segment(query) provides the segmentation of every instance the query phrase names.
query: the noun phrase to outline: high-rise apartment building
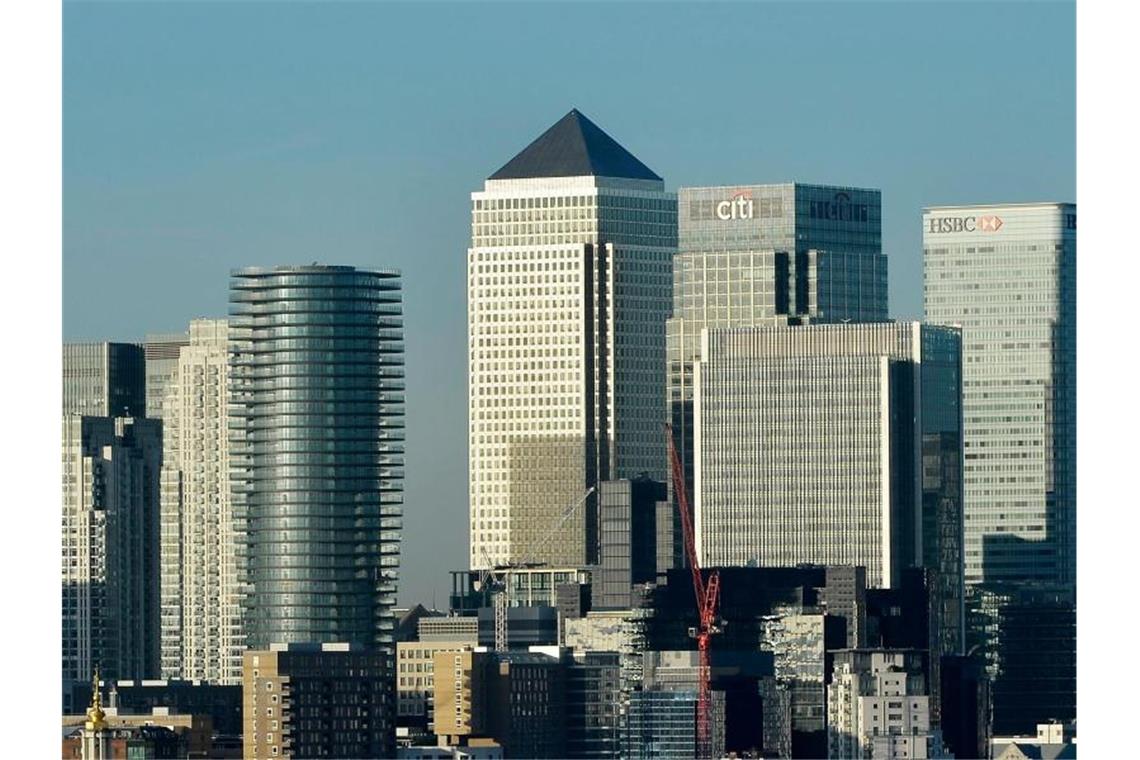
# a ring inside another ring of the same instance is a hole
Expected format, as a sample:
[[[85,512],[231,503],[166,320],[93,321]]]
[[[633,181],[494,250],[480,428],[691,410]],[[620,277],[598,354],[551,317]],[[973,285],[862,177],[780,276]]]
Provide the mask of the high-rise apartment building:
[[[229,367],[228,362],[228,330],[226,320],[196,320],[190,323],[189,344],[183,347],[167,380],[164,397],[163,430],[161,583],[162,589],[162,673],[165,678],[201,679],[224,684],[241,684],[242,638],[236,556],[237,540],[230,496],[228,422]]]
[[[243,610],[246,647],[265,650],[271,643],[348,642],[392,648],[402,506],[404,427],[401,286],[397,272],[359,270],[352,267],[314,265],[240,269],[232,272],[230,315],[230,463],[232,504],[244,537],[239,558],[245,597]]]
[[[134,344],[106,342],[90,343],[63,343],[63,415],[74,414],[99,417],[122,417],[141,416],[146,408],[145,362],[143,348]]]
[[[145,361],[146,407],[146,418],[162,419],[168,384],[177,372],[179,355],[181,348],[190,344],[190,337],[188,333],[171,333],[167,334],[148,334],[142,345]]]
[[[161,462],[161,422],[137,418],[119,418],[64,415],[62,429],[63,493],[62,526],[62,674],[64,682],[90,679],[97,666],[105,678],[149,679],[159,675],[159,482]]]
[[[665,322],[671,305],[672,259],[676,249],[676,200],[657,175],[576,110],[569,113],[494,174],[472,196],[472,242],[468,252],[469,451],[470,567],[525,560],[556,524],[565,509],[602,480],[634,477],[643,472],[663,480],[665,459],[659,402],[665,387]],[[573,567],[596,561],[597,501],[595,493],[534,560]]]
[[[868,587],[898,587],[904,569],[921,564],[935,572],[948,654],[960,650],[962,626],[960,440],[960,345],[957,330],[911,322],[708,330],[694,374],[695,531],[698,556],[704,566],[792,566],[808,564],[865,566]]]
[[[1076,205],[1063,203],[933,206],[924,210],[923,223],[925,317],[931,323],[960,325],[963,344],[963,380],[966,583],[1012,581],[1075,582],[1076,480]]]
[[[700,359],[701,333],[704,329],[749,327],[849,321],[861,322],[884,321],[888,317],[887,262],[881,247],[881,195],[879,190],[793,183],[769,185],[681,188],[678,192],[678,254],[674,262],[673,310],[667,327],[668,413],[692,504],[693,454],[692,366]],[[674,559],[681,564],[680,524],[675,525]]]

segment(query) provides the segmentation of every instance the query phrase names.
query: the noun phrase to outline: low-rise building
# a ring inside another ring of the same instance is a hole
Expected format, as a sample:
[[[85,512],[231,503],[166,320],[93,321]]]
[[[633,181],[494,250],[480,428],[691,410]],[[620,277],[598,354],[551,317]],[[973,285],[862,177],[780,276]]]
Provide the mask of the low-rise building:
[[[476,645],[468,641],[412,641],[397,642],[396,671],[396,685],[397,719],[400,724],[420,728],[432,732],[434,660],[436,654],[469,651]]]
[[[873,758],[887,760],[906,758],[937,758],[948,757],[943,747],[940,731],[932,725],[930,699],[927,689],[924,652],[917,650],[858,649],[835,652],[832,676],[828,689],[828,758]]]
[[[1017,736],[993,737],[991,744],[991,756],[997,760],[1069,760],[1077,757],[1075,723],[1065,723],[1054,721],[1036,725],[1036,736]]]
[[[396,756],[397,760],[500,760],[504,757],[502,747],[492,739],[473,738],[469,743],[457,746],[447,745],[416,745],[398,748]]]
[[[417,637],[420,642],[467,642],[473,645],[478,643],[479,621],[475,615],[465,616],[452,615],[444,617],[433,617],[421,618],[417,625]]]
[[[269,650],[250,650],[244,654],[243,671],[244,757],[248,760],[283,757],[381,757],[395,754],[394,701],[391,691],[390,655],[355,644],[341,643],[318,644],[273,644]]]

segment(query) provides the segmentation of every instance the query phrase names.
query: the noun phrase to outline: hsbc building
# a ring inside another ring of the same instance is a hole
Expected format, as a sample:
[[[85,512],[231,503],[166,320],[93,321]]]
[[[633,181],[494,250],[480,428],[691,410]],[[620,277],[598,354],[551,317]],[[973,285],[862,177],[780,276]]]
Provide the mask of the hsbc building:
[[[931,323],[961,326],[963,359],[963,472],[965,503],[965,579],[967,583],[1024,581],[1071,584],[1075,581],[1076,469],[1076,205],[1068,202],[929,207],[922,213],[925,319]]]

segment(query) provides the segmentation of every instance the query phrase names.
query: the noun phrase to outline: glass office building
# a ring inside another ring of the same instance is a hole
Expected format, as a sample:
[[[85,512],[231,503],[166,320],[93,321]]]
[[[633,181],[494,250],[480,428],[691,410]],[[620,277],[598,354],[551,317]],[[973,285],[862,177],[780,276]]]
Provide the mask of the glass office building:
[[[881,249],[881,195],[878,190],[847,187],[792,184],[681,188],[678,193],[679,253],[674,262],[673,312],[667,326],[668,412],[690,490],[694,479],[692,452],[692,366],[699,358],[702,329],[787,325],[845,321],[866,322],[887,320],[887,260]],[[673,553],[680,559],[679,537]]]
[[[868,587],[898,588],[905,568],[921,564],[936,572],[944,651],[960,651],[962,619],[962,551],[960,343],[956,329],[905,322],[707,330],[694,375],[695,532],[701,566],[794,566],[803,564],[863,566]]]
[[[634,479],[603,482],[599,490],[600,564],[594,572],[591,595],[591,608],[596,610],[627,609],[637,606],[638,586],[658,581],[658,570],[661,565],[657,549],[662,545],[671,552],[672,521],[668,511],[666,484],[644,477]],[[664,544],[661,533],[669,533]]]
[[[141,416],[146,409],[145,361],[143,347],[134,344],[109,342],[63,343],[63,414],[104,417],[120,417]]]
[[[244,535],[240,538],[246,646],[265,650],[270,644],[352,642],[368,646],[391,645],[399,557],[402,504],[404,433],[404,386],[401,287],[398,272],[315,265],[234,270],[230,282],[230,464],[233,510]]]
[[[1075,584],[1076,469],[1076,206],[1064,203],[934,206],[923,211],[925,317],[933,323],[961,326],[963,347],[963,378],[966,583],[1017,581]]]
[[[576,110],[570,112],[487,180],[482,191],[472,193],[472,244],[468,251],[469,464],[470,567],[530,560],[574,568],[597,559],[597,495],[593,495],[565,524],[555,539],[542,543],[567,509],[601,481],[633,477],[643,472],[662,480],[666,461],[659,400],[665,387],[665,323],[671,304],[672,261],[676,248],[676,201],[656,174]]]

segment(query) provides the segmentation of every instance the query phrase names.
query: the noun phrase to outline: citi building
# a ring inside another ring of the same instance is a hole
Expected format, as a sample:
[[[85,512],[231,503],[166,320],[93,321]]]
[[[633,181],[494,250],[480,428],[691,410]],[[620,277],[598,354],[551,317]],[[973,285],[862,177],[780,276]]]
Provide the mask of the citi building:
[[[679,252],[674,262],[673,311],[667,327],[668,413],[690,490],[695,480],[693,453],[693,368],[701,358],[701,333],[707,329],[766,327],[835,322],[882,322],[888,318],[887,261],[881,246],[881,193],[877,189],[787,183],[783,184],[679,188],[678,194]],[[674,556],[680,560],[679,541]]]

